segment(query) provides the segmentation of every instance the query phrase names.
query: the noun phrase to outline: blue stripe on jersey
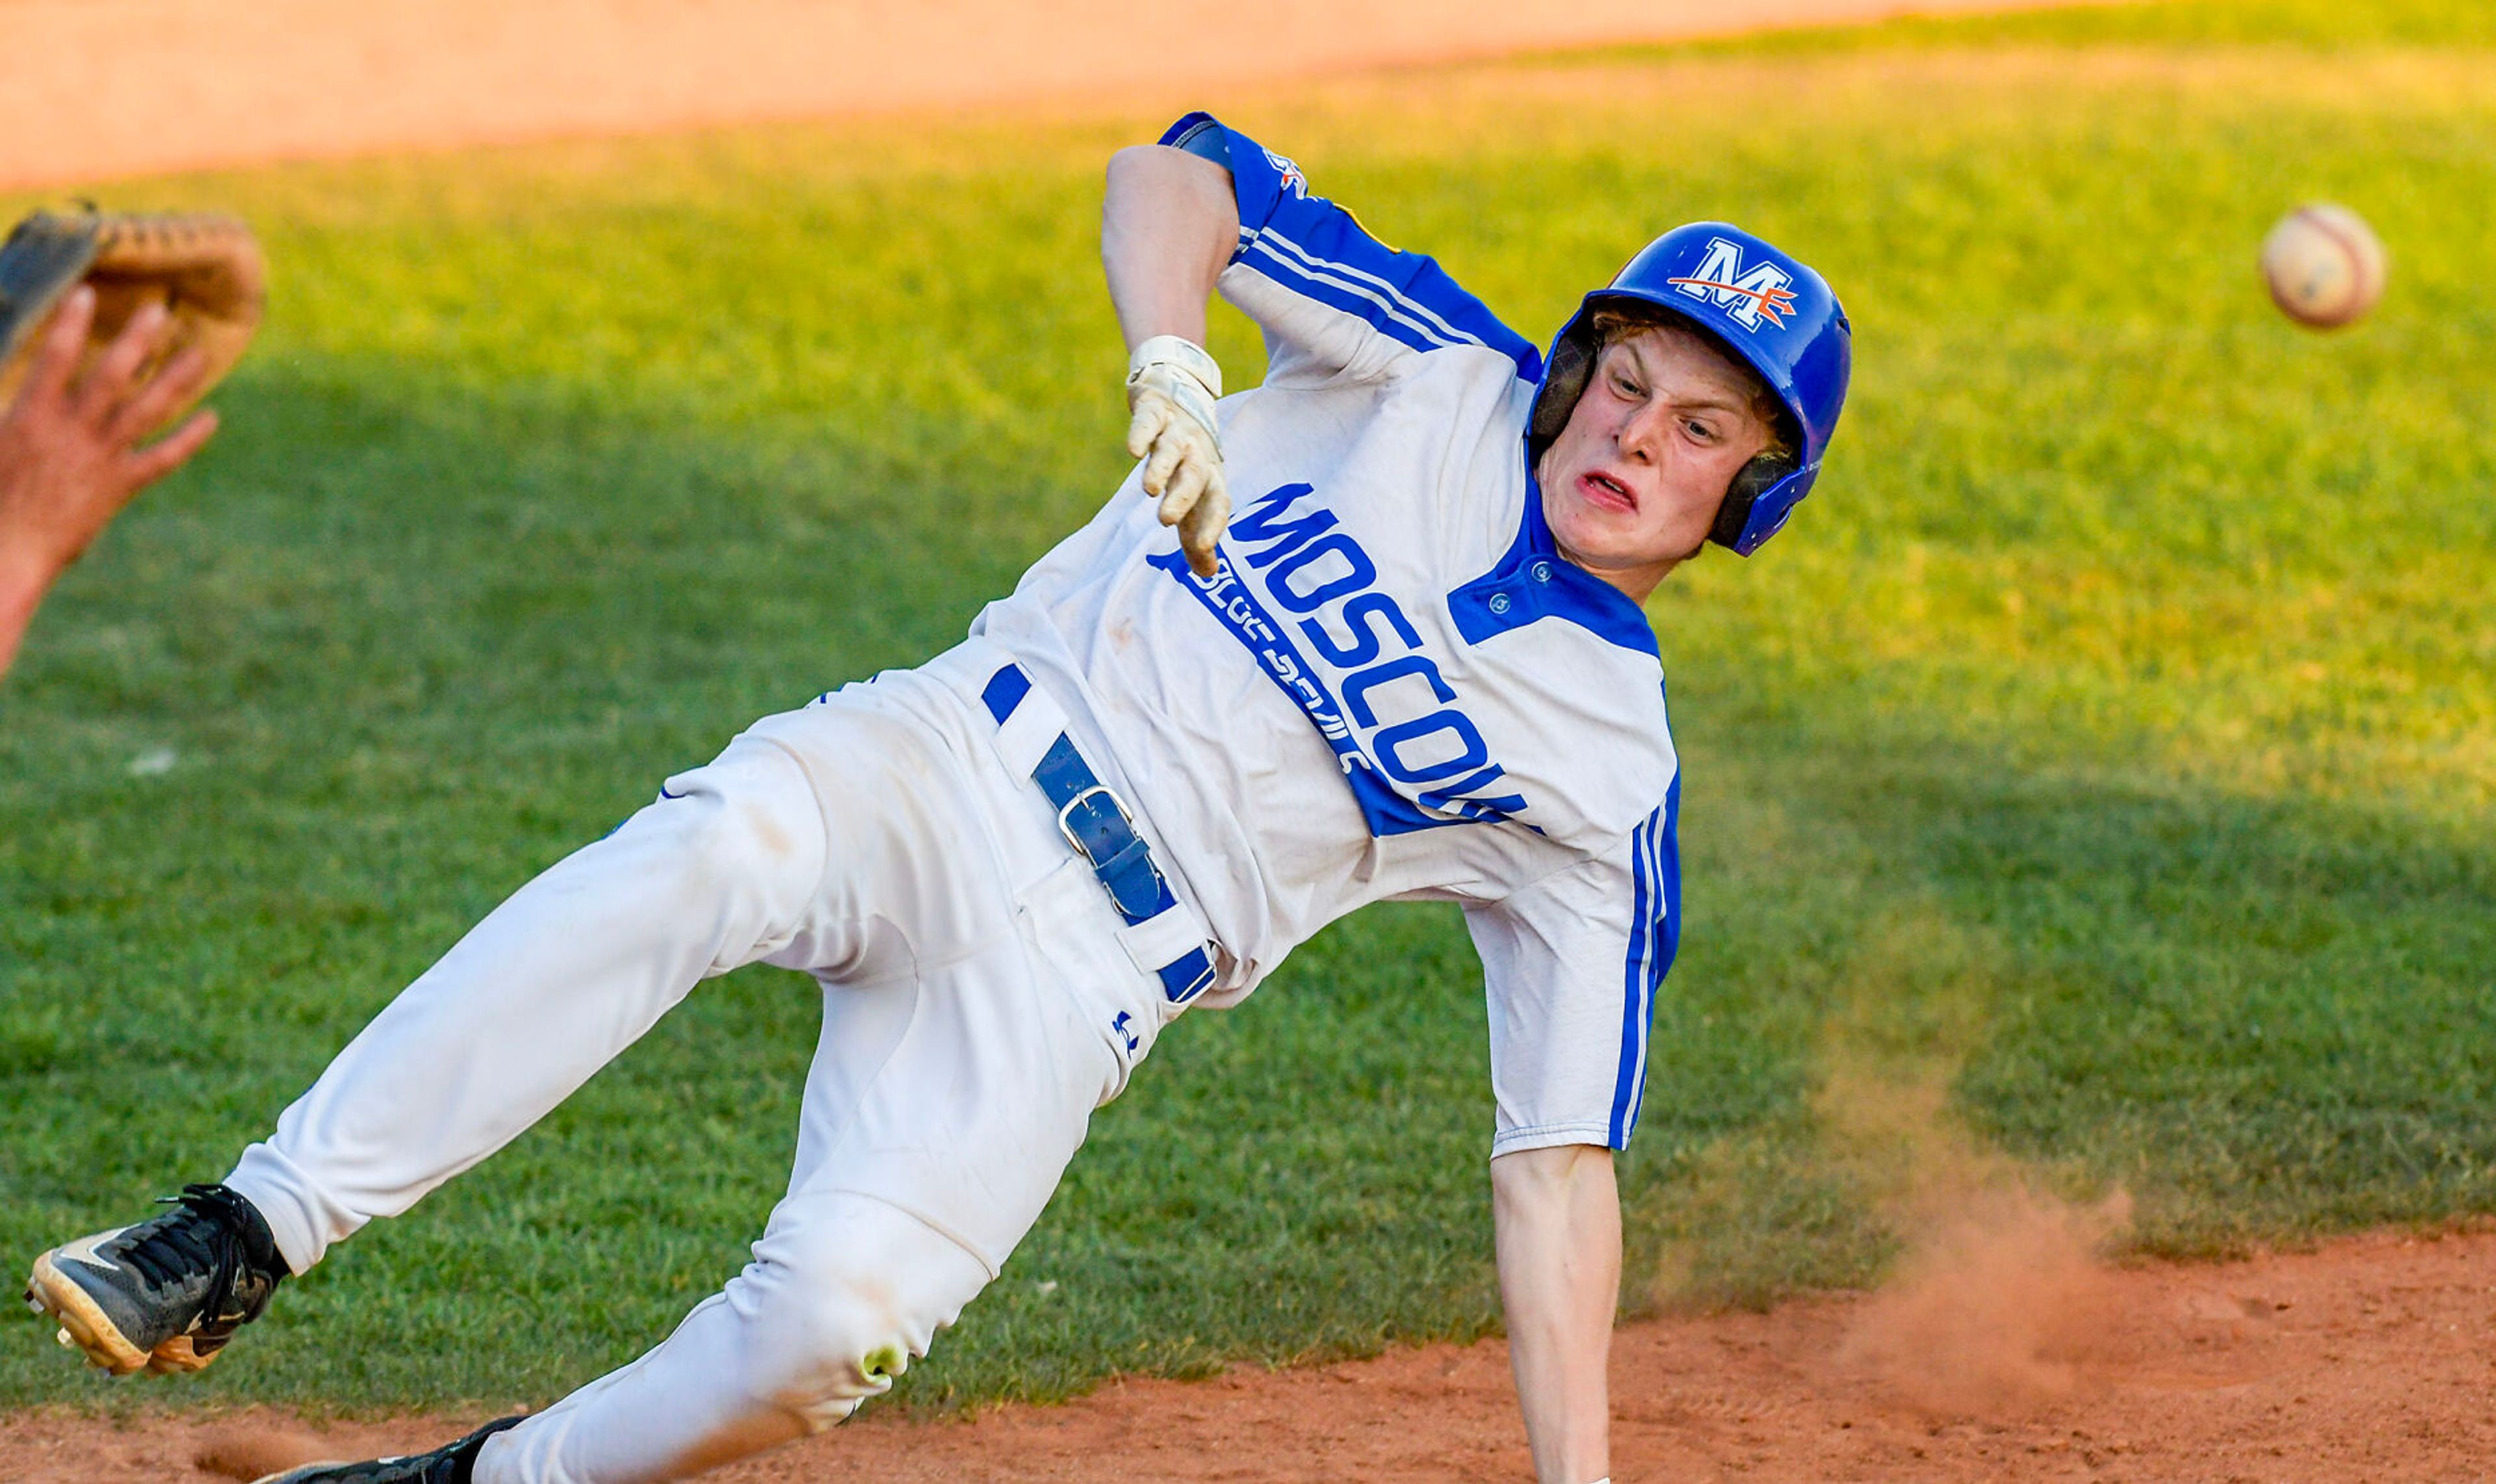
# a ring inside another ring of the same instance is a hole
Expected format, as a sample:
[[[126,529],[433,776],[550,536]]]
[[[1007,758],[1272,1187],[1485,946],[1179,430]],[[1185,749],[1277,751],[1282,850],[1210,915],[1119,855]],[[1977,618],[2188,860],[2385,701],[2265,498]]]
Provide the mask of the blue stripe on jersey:
[[[1655,995],[1676,957],[1680,933],[1680,875],[1677,843],[1677,819],[1680,785],[1677,774],[1663,805],[1632,833],[1633,913],[1624,967],[1621,1044],[1608,1139],[1611,1149],[1625,1149],[1642,1107]]]
[[[1616,1084],[1607,1143],[1613,1149],[1625,1149],[1643,1076],[1648,1018],[1644,1011],[1643,985],[1650,927],[1647,829],[1644,823],[1632,833],[1633,912],[1624,966],[1623,1005]]]
[[[1505,325],[1427,256],[1397,251],[1373,238],[1348,211],[1324,198],[1309,196],[1299,167],[1201,111],[1174,122],[1159,142],[1213,160],[1217,141],[1232,174],[1241,226],[1240,244],[1231,259],[1307,297],[1360,319],[1417,352],[1469,345],[1491,349],[1511,358],[1521,380],[1539,383],[1543,364],[1537,348]]]
[[[1401,312],[1401,305],[1389,294],[1364,288],[1356,282],[1304,268],[1295,259],[1300,256],[1295,250],[1290,257],[1276,249],[1277,236],[1271,232],[1247,241],[1234,258],[1303,296],[1370,323],[1377,329],[1413,350],[1425,352],[1480,342],[1440,336],[1415,317]]]
[[[1476,643],[1546,616],[1576,624],[1614,645],[1660,658],[1657,641],[1642,608],[1620,591],[1560,556],[1544,513],[1539,483],[1528,470],[1521,526],[1510,547],[1491,571],[1448,594],[1449,614],[1465,642]]]
[[[1315,253],[1287,236],[1280,226],[1270,225],[1245,241],[1235,259],[1253,252],[1267,262],[1249,263],[1269,277],[1371,322],[1377,327],[1420,351],[1467,346],[1488,348],[1481,336],[1451,324],[1403,286],[1355,265],[1345,254],[1347,234],[1359,233],[1359,243],[1371,240],[1340,213],[1333,220],[1316,223],[1325,250]]]

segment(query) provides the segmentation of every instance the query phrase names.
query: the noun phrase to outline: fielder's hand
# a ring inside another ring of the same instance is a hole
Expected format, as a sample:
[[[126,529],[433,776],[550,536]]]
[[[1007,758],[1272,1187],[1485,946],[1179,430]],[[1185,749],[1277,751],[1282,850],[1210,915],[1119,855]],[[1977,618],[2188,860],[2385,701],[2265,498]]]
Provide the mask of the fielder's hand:
[[[173,356],[195,351],[198,366],[180,398],[150,407],[151,419],[133,435],[161,431],[225,375],[243,355],[262,318],[265,274],[262,255],[250,232],[237,219],[212,214],[137,214],[87,211],[66,213],[37,212],[17,223],[0,248],[0,405],[20,385],[35,360],[40,329],[70,292],[83,284],[91,295],[86,336],[77,365],[85,376],[121,342],[124,330],[144,311],[151,319],[145,360],[119,368],[118,377],[131,384],[154,384]]]
[[[1219,366],[1204,349],[1177,335],[1157,335],[1138,345],[1131,358],[1125,386],[1133,417],[1126,442],[1130,454],[1145,461],[1141,479],[1143,491],[1160,499],[1158,514],[1163,524],[1178,526],[1182,547],[1195,573],[1209,578],[1216,572],[1215,544],[1227,524],[1231,507],[1224,477],[1214,404],[1222,392]]]

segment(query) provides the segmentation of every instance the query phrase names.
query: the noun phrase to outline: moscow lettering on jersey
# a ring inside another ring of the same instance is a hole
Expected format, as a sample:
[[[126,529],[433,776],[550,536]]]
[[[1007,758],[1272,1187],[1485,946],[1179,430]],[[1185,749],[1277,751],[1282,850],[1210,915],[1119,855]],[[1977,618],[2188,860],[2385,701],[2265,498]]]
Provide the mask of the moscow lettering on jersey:
[[[1298,705],[1331,749],[1373,835],[1383,836],[1457,823],[1504,820],[1527,808],[1525,797],[1500,785],[1506,776],[1451,686],[1425,653],[1420,634],[1392,596],[1379,589],[1377,565],[1306,483],[1284,484],[1248,506],[1232,520],[1226,541],[1244,557],[1244,572],[1225,548],[1215,576],[1199,579],[1176,551],[1147,559],[1182,582],[1258,661],[1270,679]],[[1315,659],[1304,657],[1294,631]]]

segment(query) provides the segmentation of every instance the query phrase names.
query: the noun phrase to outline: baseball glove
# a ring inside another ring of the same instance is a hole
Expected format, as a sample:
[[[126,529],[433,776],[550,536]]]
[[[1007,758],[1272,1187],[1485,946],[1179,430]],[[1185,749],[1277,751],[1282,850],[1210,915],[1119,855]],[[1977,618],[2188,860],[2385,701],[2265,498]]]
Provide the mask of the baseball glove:
[[[260,323],[265,298],[265,267],[257,243],[242,222],[221,214],[113,214],[91,209],[76,213],[38,212],[19,222],[0,248],[0,408],[15,398],[44,325],[62,297],[83,279],[96,291],[96,311],[81,361],[81,371],[145,303],[159,302],[168,310],[170,327],[154,359],[134,380],[141,385],[182,349],[196,346],[207,364],[194,404],[238,361]],[[171,410],[157,428],[169,426],[189,408]]]

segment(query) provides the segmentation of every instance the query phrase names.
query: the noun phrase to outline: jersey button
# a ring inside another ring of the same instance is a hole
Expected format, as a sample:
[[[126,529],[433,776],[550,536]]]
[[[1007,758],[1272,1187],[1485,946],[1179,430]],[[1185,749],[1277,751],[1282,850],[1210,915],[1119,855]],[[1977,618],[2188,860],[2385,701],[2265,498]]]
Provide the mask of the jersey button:
[[[1546,560],[1538,560],[1531,566],[1530,574],[1536,582],[1547,582],[1551,580],[1553,570],[1551,564]]]
[[[1512,601],[1506,593],[1496,593],[1489,598],[1486,604],[1489,611],[1496,616],[1505,616],[1512,608]]]

